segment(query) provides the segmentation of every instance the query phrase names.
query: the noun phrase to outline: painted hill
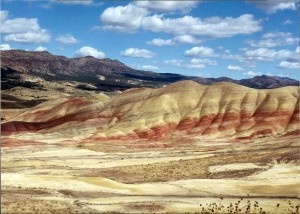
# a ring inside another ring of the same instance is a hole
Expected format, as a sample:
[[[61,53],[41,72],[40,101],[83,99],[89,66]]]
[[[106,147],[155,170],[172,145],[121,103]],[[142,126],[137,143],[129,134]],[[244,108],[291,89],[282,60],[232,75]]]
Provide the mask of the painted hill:
[[[204,138],[250,138],[282,135],[299,131],[299,87],[285,87],[276,89],[264,90],[253,89],[231,83],[219,83],[208,86],[201,85],[192,81],[181,81],[158,89],[142,88],[128,90],[101,102],[93,102],[78,98],[48,101],[12,118],[8,121],[2,124],[2,135],[13,137],[25,140],[51,141],[99,142],[109,140],[160,140],[175,134],[186,134]]]

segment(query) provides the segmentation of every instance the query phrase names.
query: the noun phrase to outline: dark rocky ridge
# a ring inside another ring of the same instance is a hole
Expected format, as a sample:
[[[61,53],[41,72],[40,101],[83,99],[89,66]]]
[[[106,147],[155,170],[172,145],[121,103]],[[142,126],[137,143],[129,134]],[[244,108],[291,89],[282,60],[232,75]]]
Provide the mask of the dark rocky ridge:
[[[182,80],[191,79],[191,77],[187,77],[179,74],[159,74],[154,72],[142,71],[133,69],[116,60],[106,59],[97,59],[91,56],[79,58],[69,58],[62,56],[53,55],[46,51],[40,52],[17,50],[1,51],[1,57],[2,89],[11,88],[12,86],[11,82],[19,82],[23,86],[21,75],[24,74],[34,76],[41,77],[48,81],[75,81],[92,84],[96,86],[98,90],[108,91],[121,90],[125,90],[129,88],[140,87],[160,87],[163,85]],[[103,76],[103,81],[99,78]]]
[[[261,75],[263,76],[256,76],[252,78],[244,79],[240,80],[236,80],[229,78],[225,77],[215,78],[198,78],[192,79],[195,81],[201,84],[206,85],[210,85],[219,82],[227,82],[234,83],[252,88],[261,89],[269,89],[282,87],[289,86],[299,86],[299,81],[292,79],[284,77]]]
[[[79,58],[69,58],[62,56],[53,55],[45,51],[41,52],[18,50],[10,50],[6,51],[1,51],[1,75],[2,89],[12,88],[17,85],[27,87],[35,84],[22,81],[22,74],[41,77],[48,81],[76,81],[95,85],[96,90],[110,91],[119,90],[125,90],[129,88],[144,87],[158,87],[175,82],[185,80],[193,80],[201,84],[210,85],[219,82],[229,82],[260,89],[267,88],[274,88],[286,86],[298,86],[300,82],[292,79],[268,76],[263,75],[248,79],[236,80],[225,77],[215,78],[204,78],[180,75],[181,74],[162,73],[158,73],[133,69],[116,60],[106,59],[97,59],[91,56]],[[101,76],[105,77],[101,81]]]

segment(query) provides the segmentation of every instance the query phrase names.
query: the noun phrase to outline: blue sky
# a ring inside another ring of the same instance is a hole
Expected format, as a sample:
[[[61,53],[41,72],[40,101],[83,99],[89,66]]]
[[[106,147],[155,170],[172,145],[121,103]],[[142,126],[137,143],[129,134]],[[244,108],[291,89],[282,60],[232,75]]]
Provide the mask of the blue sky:
[[[18,49],[39,51],[46,50],[53,54],[71,57],[80,57],[91,55],[97,58],[109,58],[118,60],[133,68],[164,73],[177,73],[205,77],[219,77],[224,76],[237,79],[249,78],[258,75],[268,75],[281,76],[299,79],[299,6],[296,0],[235,1],[112,1],[81,0],[67,1],[51,0],[47,1],[29,0],[2,0],[0,16],[1,50]]]

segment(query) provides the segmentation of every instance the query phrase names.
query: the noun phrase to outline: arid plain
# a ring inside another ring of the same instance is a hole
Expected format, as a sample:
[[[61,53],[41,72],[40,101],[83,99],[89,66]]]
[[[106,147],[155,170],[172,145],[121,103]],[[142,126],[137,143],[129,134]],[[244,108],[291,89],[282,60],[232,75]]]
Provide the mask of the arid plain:
[[[2,90],[2,101],[7,106],[2,113],[1,183],[2,191],[2,213],[199,213],[299,213],[300,182],[299,125],[299,87],[293,87],[265,90],[257,90],[229,83],[220,83],[210,86],[205,86],[189,81],[183,81],[158,89],[131,89],[122,93],[104,94],[88,91],[75,90],[69,85],[48,85],[48,89],[40,95],[30,89]],[[47,101],[33,107],[11,109],[8,105],[14,102],[27,104],[40,99]]]

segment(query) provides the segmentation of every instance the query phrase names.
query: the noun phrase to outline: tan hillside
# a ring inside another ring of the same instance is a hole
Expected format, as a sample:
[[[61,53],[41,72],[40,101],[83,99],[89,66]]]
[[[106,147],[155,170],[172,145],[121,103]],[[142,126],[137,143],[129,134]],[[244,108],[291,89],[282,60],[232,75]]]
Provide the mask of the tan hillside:
[[[19,138],[34,139],[38,141],[46,141],[52,139],[56,141],[73,140],[79,140],[83,142],[110,140],[128,140],[151,139],[157,140],[167,138],[172,134],[179,133],[194,135],[205,138],[249,138],[273,135],[282,135],[299,129],[299,87],[292,86],[275,89],[263,90],[253,89],[231,83],[219,83],[209,86],[204,86],[192,81],[182,81],[157,89],[142,88],[128,90],[107,100],[97,102],[89,101],[79,98],[50,101],[41,104],[23,113],[11,118],[2,125],[2,134]]]

